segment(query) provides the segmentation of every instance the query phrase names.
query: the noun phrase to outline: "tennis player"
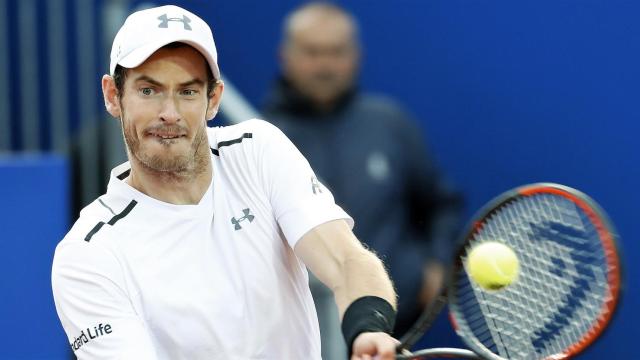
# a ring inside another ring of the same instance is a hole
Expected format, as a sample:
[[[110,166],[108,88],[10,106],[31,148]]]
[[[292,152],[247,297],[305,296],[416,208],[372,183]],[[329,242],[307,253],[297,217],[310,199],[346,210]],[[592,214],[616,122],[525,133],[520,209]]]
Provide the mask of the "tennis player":
[[[318,182],[306,159],[276,127],[256,119],[225,128],[206,128],[206,120],[215,117],[223,92],[213,35],[207,24],[194,14],[174,6],[164,6],[130,14],[114,39],[111,55],[110,74],[103,76],[102,85],[106,110],[121,122],[130,160],[112,170],[107,192],[81,211],[80,217],[56,249],[52,272],[52,283],[57,311],[77,358],[87,359],[320,359],[318,323],[308,285],[307,267],[334,292],[342,319],[342,328],[353,359],[393,359],[397,341],[388,334],[393,327],[396,306],[394,290],[380,260],[364,248],[351,231],[353,220],[337,205],[328,189]]]

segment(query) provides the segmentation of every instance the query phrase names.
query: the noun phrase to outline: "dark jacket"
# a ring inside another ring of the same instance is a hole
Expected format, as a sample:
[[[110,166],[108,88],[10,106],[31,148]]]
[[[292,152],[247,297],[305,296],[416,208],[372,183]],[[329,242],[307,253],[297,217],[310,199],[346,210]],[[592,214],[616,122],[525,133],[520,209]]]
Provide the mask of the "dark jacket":
[[[309,161],[319,179],[331,190],[336,200],[355,220],[354,234],[381,257],[387,266],[399,295],[398,325],[403,328],[416,317],[418,295],[422,282],[422,269],[427,260],[449,261],[454,244],[454,238],[458,231],[459,215],[461,204],[460,198],[441,177],[427,151],[421,130],[409,115],[389,98],[363,94],[353,90],[344,95],[332,113],[320,113],[315,111],[308,101],[295,92],[284,80],[280,80],[268,98],[262,113],[265,118],[280,128],[294,143]]]

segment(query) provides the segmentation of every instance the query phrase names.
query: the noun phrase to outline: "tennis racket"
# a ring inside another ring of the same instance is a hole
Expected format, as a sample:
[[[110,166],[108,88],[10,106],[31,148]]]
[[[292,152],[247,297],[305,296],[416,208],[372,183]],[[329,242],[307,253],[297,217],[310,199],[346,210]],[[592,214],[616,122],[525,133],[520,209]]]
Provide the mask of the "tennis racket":
[[[408,333],[400,339],[397,359],[417,359],[439,357],[453,357],[471,359],[566,359],[578,354],[595,341],[610,322],[619,299],[621,287],[621,266],[616,244],[616,232],[603,210],[588,196],[572,188],[552,183],[538,183],[520,187],[504,193],[491,201],[476,214],[463,233],[461,245],[449,270],[447,284],[433,302]],[[520,263],[520,270],[516,281],[501,290],[485,290],[472,280],[465,269],[467,256],[473,247],[486,241],[498,241],[510,247],[516,253]],[[408,350],[422,335],[448,302],[451,322],[456,332],[471,350],[444,348],[420,350],[412,353]]]

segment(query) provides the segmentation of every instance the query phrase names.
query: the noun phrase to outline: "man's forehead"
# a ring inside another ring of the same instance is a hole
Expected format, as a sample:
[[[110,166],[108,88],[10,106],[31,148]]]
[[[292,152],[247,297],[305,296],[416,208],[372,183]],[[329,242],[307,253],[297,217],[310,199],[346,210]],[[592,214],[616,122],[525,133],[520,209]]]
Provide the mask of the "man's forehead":
[[[324,33],[328,32],[337,33],[348,35],[352,35],[354,31],[354,26],[348,18],[340,15],[336,16],[330,16],[327,14],[303,14],[308,16],[302,16],[294,21],[292,22],[290,30],[292,34],[307,33]]]
[[[166,79],[162,78],[155,78],[152,76],[143,72],[133,74],[135,75],[131,77],[133,82],[148,83],[153,85],[160,86],[166,85]],[[183,79],[176,79],[172,81],[177,83],[178,86],[190,86],[195,85],[206,86],[205,80],[197,77],[194,78],[186,77]]]
[[[208,65],[206,60],[200,52],[194,48],[186,44],[178,44],[174,46],[168,46],[161,48],[155,52],[141,64],[135,68],[131,69],[137,72],[154,71],[164,71],[168,68],[183,68],[186,72],[206,78]]]
[[[351,23],[346,18],[335,18],[320,17],[308,22],[301,22],[290,29],[289,35],[289,39],[294,42],[301,44],[317,45],[321,46],[350,45],[354,45],[357,43],[355,30]]]
[[[355,21],[352,16],[342,9],[332,5],[320,4],[311,4],[291,13],[287,20],[285,25],[290,31],[306,25],[323,23],[328,25],[332,24],[335,26],[355,27]]]

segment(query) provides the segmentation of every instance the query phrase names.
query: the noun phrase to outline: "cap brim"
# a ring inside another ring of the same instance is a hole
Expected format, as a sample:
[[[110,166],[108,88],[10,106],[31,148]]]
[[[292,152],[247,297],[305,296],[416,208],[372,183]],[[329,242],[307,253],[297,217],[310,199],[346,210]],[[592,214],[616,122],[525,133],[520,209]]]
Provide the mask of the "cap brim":
[[[116,63],[126,68],[134,68],[140,65],[150,57],[151,55],[164,46],[174,42],[179,42],[184,43],[193,47],[201,53],[205,58],[210,67],[213,74],[216,79],[220,79],[220,72],[216,63],[210,54],[206,51],[198,44],[190,40],[184,39],[173,39],[167,40],[163,39],[163,40],[148,44],[138,48],[126,55]],[[115,70],[115,66],[111,71],[112,76]]]

